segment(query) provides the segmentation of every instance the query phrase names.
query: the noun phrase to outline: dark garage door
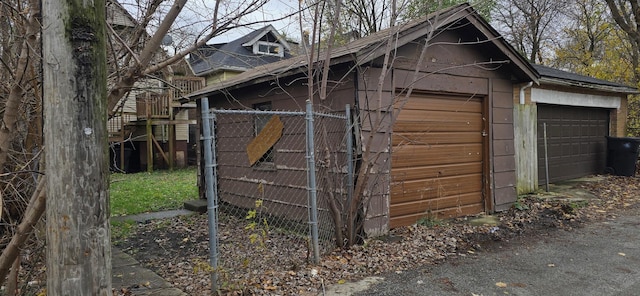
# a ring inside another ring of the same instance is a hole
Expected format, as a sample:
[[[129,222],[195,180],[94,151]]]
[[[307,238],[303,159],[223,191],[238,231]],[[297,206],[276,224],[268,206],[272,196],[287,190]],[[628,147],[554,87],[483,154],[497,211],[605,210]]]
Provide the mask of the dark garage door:
[[[545,184],[544,133],[542,124],[547,123],[547,133],[549,173],[549,182],[555,182],[603,172],[606,159],[606,137],[609,133],[609,109],[551,105],[538,104],[538,124],[537,128],[538,146],[538,160],[539,184]]]

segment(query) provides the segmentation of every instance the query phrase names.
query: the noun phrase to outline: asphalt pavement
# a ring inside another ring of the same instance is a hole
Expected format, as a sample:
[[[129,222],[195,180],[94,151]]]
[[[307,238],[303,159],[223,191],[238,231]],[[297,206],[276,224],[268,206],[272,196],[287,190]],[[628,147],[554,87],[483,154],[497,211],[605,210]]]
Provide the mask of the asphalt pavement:
[[[445,262],[399,273],[395,272],[357,284],[351,290],[329,288],[327,295],[485,295],[640,295],[640,210],[636,209],[611,220],[589,223],[582,227],[568,231],[562,230],[554,230],[542,235],[521,238],[507,242],[493,242],[476,251]]]

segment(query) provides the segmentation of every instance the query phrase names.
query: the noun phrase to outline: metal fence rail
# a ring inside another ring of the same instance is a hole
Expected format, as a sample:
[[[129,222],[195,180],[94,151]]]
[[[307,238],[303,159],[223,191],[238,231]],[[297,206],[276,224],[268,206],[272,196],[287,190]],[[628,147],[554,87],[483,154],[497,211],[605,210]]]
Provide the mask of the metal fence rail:
[[[204,99],[203,103],[203,143],[205,155],[205,169],[211,169],[211,175],[206,181],[210,215],[211,257],[211,265],[216,275],[212,279],[214,287],[227,270],[239,271],[246,280],[261,269],[252,262],[274,258],[272,264],[298,264],[310,260],[318,262],[320,254],[331,249],[336,245],[333,215],[339,215],[343,204],[347,200],[353,178],[351,160],[351,136],[347,116],[340,114],[326,114],[312,112],[310,103],[306,112],[243,110],[208,110]],[[225,238],[231,236],[242,236],[243,245],[227,244]],[[242,278],[225,278],[227,282],[242,282]],[[278,262],[283,254],[287,254],[287,262]],[[212,155],[206,158],[208,147]],[[210,123],[208,129],[204,122]]]

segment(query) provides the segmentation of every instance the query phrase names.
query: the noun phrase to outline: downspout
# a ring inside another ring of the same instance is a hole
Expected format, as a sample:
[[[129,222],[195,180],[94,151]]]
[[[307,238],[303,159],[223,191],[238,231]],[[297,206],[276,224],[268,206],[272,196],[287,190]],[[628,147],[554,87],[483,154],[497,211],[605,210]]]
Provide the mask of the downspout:
[[[533,85],[533,83],[532,81],[528,83],[520,88],[519,97],[519,103],[520,105],[524,105],[525,103],[525,90]]]

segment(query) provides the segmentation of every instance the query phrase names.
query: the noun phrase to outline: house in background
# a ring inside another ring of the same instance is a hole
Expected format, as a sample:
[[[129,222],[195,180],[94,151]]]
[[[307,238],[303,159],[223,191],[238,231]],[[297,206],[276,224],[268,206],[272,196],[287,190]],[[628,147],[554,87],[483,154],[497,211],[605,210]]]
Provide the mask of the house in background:
[[[199,77],[205,77],[207,86],[229,79],[238,74],[254,68],[258,66],[291,58],[294,50],[298,45],[289,41],[287,41],[271,24],[260,29],[254,31],[229,43],[206,45],[191,53],[188,62],[194,74]]]
[[[183,167],[189,164],[195,164],[196,155],[195,150],[195,114],[189,115],[189,111],[195,109],[195,104],[177,104],[177,99],[190,92],[196,91],[204,86],[204,78],[194,77],[186,63],[182,61],[137,81],[127,95],[122,98],[108,121],[109,140],[111,149],[110,165],[113,170],[127,172],[136,172],[145,168],[152,171],[154,167]],[[115,0],[107,1],[106,12],[107,22],[121,38],[125,39],[130,34],[134,33],[137,25],[136,20]],[[157,55],[158,60],[166,58],[167,54],[162,48],[158,48]],[[119,42],[113,42],[114,46],[118,51]]]
[[[365,216],[365,232],[369,235],[385,234],[390,228],[412,224],[429,214],[445,218],[508,209],[516,200],[516,173],[514,149],[513,90],[516,86],[530,82],[538,83],[538,72],[520,55],[468,4],[462,4],[430,15],[423,19],[375,33],[334,49],[330,61],[330,91],[326,99],[313,98],[315,109],[330,112],[345,112],[345,104],[350,104],[360,133],[356,140],[358,151],[369,150],[378,156],[377,167],[369,172],[371,182],[367,184],[367,194],[371,199]],[[308,96],[305,74],[308,66],[306,57],[300,56],[283,61],[262,65],[188,95],[191,101],[207,97],[211,108],[241,108],[266,104],[275,110],[300,110]],[[253,168],[245,161],[222,160],[230,155],[218,154],[218,168],[220,172],[232,170],[219,165],[224,162],[232,164],[235,171],[242,171],[247,175],[233,185],[238,188],[219,188],[219,198],[223,202],[230,200],[225,194],[237,195],[248,191],[242,188],[255,188],[253,172],[270,181],[269,175],[287,174],[286,169],[278,169],[279,153],[286,153],[287,149],[275,150],[275,169],[267,172]],[[393,37],[395,47],[392,53],[390,69],[383,71],[386,42]],[[246,140],[238,139],[240,152],[248,144]],[[263,198],[277,200],[283,196],[266,196]],[[363,147],[368,138],[372,138],[371,146]],[[428,43],[427,51],[421,52],[426,39]],[[397,107],[400,99],[404,107]],[[378,81],[384,72],[384,81]],[[287,87],[279,91],[278,85]]]
[[[516,85],[514,91],[514,129],[517,176],[517,190],[519,194],[533,192],[547,182],[547,163],[548,165],[548,182],[554,182],[572,179],[594,174],[604,173],[607,151],[607,143],[606,136],[625,137],[627,114],[627,96],[639,93],[637,89],[621,84],[597,79],[539,65],[533,65],[541,76],[539,85]],[[547,152],[545,159],[544,132],[546,124]]]

